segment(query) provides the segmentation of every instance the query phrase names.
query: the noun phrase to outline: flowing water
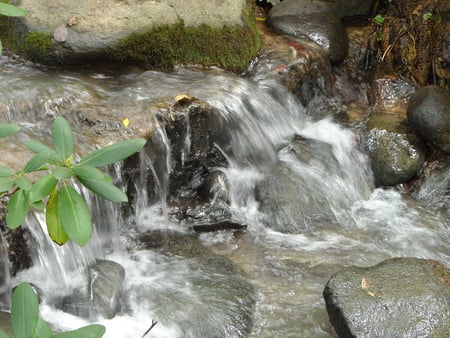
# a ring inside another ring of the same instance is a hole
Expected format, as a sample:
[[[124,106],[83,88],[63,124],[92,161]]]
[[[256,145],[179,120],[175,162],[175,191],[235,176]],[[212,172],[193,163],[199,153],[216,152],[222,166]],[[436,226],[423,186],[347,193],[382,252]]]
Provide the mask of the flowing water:
[[[2,140],[2,157],[6,149],[20,157],[24,152],[17,143],[29,137],[49,138],[48,128],[55,115],[94,111],[101,116],[117,116],[117,120],[139,114],[156,101],[183,93],[204,100],[219,110],[223,119],[233,127],[231,151],[224,154],[228,162],[226,168],[217,168],[228,178],[230,209],[234,221],[249,226],[244,233],[236,234],[226,231],[200,234],[201,243],[216,254],[232,261],[257,292],[250,337],[335,337],[325,309],[322,291],[329,277],[342,267],[350,265],[369,266],[388,258],[401,256],[437,259],[450,266],[450,248],[448,244],[448,216],[437,210],[439,204],[430,195],[448,175],[434,178],[411,198],[403,195],[400,190],[375,188],[366,156],[361,152],[357,131],[326,119],[316,121],[308,117],[308,112],[270,76],[240,77],[217,70],[179,70],[167,73],[130,68],[105,68],[57,71],[42,69],[3,57],[1,64],[1,122],[18,122],[27,130],[15,137],[14,145]],[[10,281],[11,286],[23,280],[33,282],[42,292],[41,315],[57,329],[75,328],[95,321],[107,327],[106,337],[141,337],[155,319],[159,321],[147,337],[241,337],[246,325],[228,325],[226,320],[240,311],[221,299],[219,288],[228,289],[222,284],[210,293],[197,286],[228,280],[220,271],[202,269],[201,260],[168,255],[139,247],[134,241],[136,233],[163,228],[186,233],[184,226],[169,219],[166,201],[170,156],[164,156],[166,170],[156,176],[161,203],[148,204],[145,189],[138,190],[135,225],[128,224],[119,218],[117,206],[89,198],[96,228],[92,241],[83,249],[70,244],[62,248],[48,242],[41,228],[43,216],[35,213],[26,220],[34,241],[34,267],[21,273]],[[97,257],[121,263],[126,272],[124,287],[127,293],[127,305],[112,319],[97,318],[86,320],[58,309],[54,301],[88,285],[87,268]],[[291,141],[295,135],[314,141],[311,156],[305,160]],[[155,171],[155,159],[142,157],[142,169]],[[82,148],[87,146],[81,127],[75,127]],[[164,149],[170,147],[163,132],[159,130]],[[2,163],[14,165],[14,159],[5,155]],[[141,174],[142,182],[135,182],[138,187],[144,186],[146,174]],[[120,182],[120,166],[112,169]],[[189,148],[190,144],[187,138],[184,147]],[[242,307],[248,306],[242,299]]]

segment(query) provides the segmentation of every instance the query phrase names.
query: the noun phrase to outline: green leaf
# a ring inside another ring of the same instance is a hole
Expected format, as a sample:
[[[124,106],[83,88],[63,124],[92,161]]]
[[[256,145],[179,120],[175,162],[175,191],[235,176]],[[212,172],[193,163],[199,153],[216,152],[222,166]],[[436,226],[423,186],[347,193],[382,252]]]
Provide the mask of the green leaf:
[[[94,167],[87,165],[78,165],[74,167],[73,168],[73,172],[77,177],[81,177],[87,179],[102,179],[105,174],[100,170]]]
[[[54,190],[50,197],[47,204],[46,211],[46,222],[49,235],[52,240],[59,245],[63,245],[67,242],[69,238],[60,221],[58,215],[57,201],[58,199],[58,190]]]
[[[46,163],[50,160],[50,155],[48,152],[44,151],[38,153],[31,158],[26,164],[24,169],[25,173],[28,173],[33,172],[38,170]]]
[[[15,184],[20,188],[26,191],[27,191],[31,190],[33,185],[31,181],[27,177],[21,176],[20,176],[15,179]]]
[[[18,189],[12,196],[8,203],[7,208],[6,220],[7,224],[10,229],[15,229],[21,225],[24,221],[28,213],[29,205],[24,190]]]
[[[57,153],[64,159],[66,159],[73,154],[74,146],[74,140],[72,130],[69,124],[65,118],[59,115],[54,121],[52,125],[52,136],[53,144]]]
[[[31,207],[39,211],[41,211],[45,210],[45,205],[43,201],[36,201],[34,202],[30,202],[30,207]]]
[[[385,19],[382,15],[376,15],[374,19],[377,24],[382,25],[384,23]]]
[[[11,169],[7,167],[0,165],[0,177],[8,177],[14,175],[14,171]]]
[[[55,338],[82,338],[80,337],[87,338],[100,338],[104,335],[105,331],[106,331],[104,326],[96,324],[86,326],[76,330],[67,332],[59,333],[53,336]]]
[[[53,162],[57,162],[62,160],[62,157],[57,154],[54,150],[47,146],[39,142],[33,141],[25,141],[24,144],[28,149],[37,154],[37,153],[44,152],[48,153],[49,157],[49,161]]]
[[[8,137],[9,136],[15,134],[19,129],[20,131],[20,126],[19,126],[16,124],[0,124],[0,138]]]
[[[11,338],[6,332],[0,329],[0,338]]]
[[[107,165],[118,161],[124,159],[133,154],[139,151],[145,144],[147,140],[140,138],[137,138],[128,140],[115,143],[111,145],[94,151],[90,153],[83,157],[79,163],[83,165],[88,165],[96,167]]]
[[[67,179],[73,176],[72,170],[68,168],[64,167],[57,167],[54,171],[53,173],[54,177],[60,180]]]
[[[425,21],[429,19],[433,16],[433,14],[429,12],[427,12],[423,14],[423,20]]]
[[[128,200],[127,195],[113,184],[110,177],[105,175],[100,179],[93,179],[83,178],[78,176],[79,181],[87,188],[94,193],[102,197],[107,200],[114,202],[127,202]]]
[[[28,13],[27,10],[11,5],[3,3],[0,3],[0,15],[8,16],[13,17],[25,16]]]
[[[55,188],[58,181],[57,180],[52,174],[50,174],[40,178],[34,183],[32,188],[29,194],[29,200],[32,202],[39,201],[50,195]]]
[[[33,337],[38,321],[39,305],[37,296],[30,284],[26,283],[21,283],[15,290],[12,297],[11,314],[11,323],[14,334],[16,338],[28,338]]]
[[[92,230],[92,223],[88,208],[82,196],[70,186],[64,185],[59,192],[57,200],[57,206],[58,218],[69,237],[72,241],[81,246],[85,245],[90,238]]]
[[[9,190],[14,186],[15,178],[16,177],[0,177],[0,194]]]
[[[38,318],[38,321],[35,329],[35,333],[34,337],[37,338],[48,338],[52,337],[53,334],[49,326],[45,321],[40,318]]]

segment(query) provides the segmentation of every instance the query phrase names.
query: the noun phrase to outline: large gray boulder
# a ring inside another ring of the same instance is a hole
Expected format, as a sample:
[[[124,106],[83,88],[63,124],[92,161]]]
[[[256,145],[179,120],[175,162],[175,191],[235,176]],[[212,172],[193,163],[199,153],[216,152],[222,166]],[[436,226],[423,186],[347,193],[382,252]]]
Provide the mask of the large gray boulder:
[[[347,54],[348,44],[347,36],[340,18],[335,14],[329,4],[323,1],[299,0],[286,0],[271,9],[269,14],[268,23],[276,29],[282,32],[298,37],[307,37],[319,45],[326,51],[329,58],[332,62],[339,62],[343,60]]]
[[[134,0],[120,1],[85,0],[73,1],[50,0],[46,1],[26,0],[16,0],[10,2],[29,11],[24,18],[8,19],[5,24],[6,29],[0,35],[8,47],[36,61],[49,64],[81,64],[106,59],[125,61],[139,61],[153,65],[163,64],[170,67],[172,57],[180,62],[193,63],[201,60],[189,60],[182,55],[182,50],[175,48],[183,45],[184,40],[188,39],[192,57],[196,52],[205,58],[209,56],[217,63],[219,55],[222,59],[243,57],[248,58],[251,53],[244,56],[243,50],[249,51],[248,46],[255,54],[258,43],[256,33],[252,27],[251,14],[246,0],[213,1],[205,0],[192,1],[188,0],[173,0],[151,1]],[[208,34],[223,45],[224,49],[211,48],[214,55],[207,55],[209,51],[201,46],[211,43],[208,39]],[[232,48],[239,42],[243,43],[243,49]],[[247,37],[251,40],[238,41]],[[230,33],[231,29],[235,29],[234,33]]]
[[[377,186],[392,186],[403,183],[407,183],[417,175],[425,161],[426,149],[424,144],[408,125],[405,120],[397,115],[384,113],[376,113],[369,118],[365,125],[364,131],[365,141],[365,147],[370,159]]]
[[[437,149],[450,156],[450,92],[438,86],[427,86],[418,90],[411,98],[408,105],[407,117],[410,124],[417,132],[420,136],[431,144]]]
[[[326,285],[323,294],[330,319],[339,337],[447,337],[450,330],[450,270],[439,262],[414,258],[395,258],[384,261],[377,265],[368,268],[354,267],[344,268],[332,276]]]

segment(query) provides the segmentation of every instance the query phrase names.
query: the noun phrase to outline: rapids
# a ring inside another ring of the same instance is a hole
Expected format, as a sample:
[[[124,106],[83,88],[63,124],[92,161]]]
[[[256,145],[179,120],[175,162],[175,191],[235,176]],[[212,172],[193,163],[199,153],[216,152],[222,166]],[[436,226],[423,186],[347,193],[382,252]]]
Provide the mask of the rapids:
[[[26,130],[15,137],[14,146],[2,139],[2,156],[7,152],[26,159],[18,143],[30,137],[49,138],[48,128],[54,116],[75,114],[80,111],[94,112],[100,116],[116,116],[119,120],[143,112],[146,107],[162,98],[173,97],[181,93],[204,100],[219,110],[224,120],[233,126],[231,153],[225,153],[229,166],[219,169],[228,177],[231,212],[234,220],[249,227],[245,232],[236,236],[226,231],[200,234],[201,243],[215,253],[232,261],[256,290],[256,303],[250,337],[335,337],[322,299],[322,291],[329,277],[340,268],[349,265],[370,266],[392,256],[434,258],[450,266],[450,248],[448,244],[449,218],[433,209],[434,201],[427,197],[427,186],[420,191],[416,199],[406,196],[399,190],[375,188],[367,158],[360,148],[356,127],[340,125],[328,118],[315,120],[308,115],[308,111],[269,74],[241,77],[218,70],[177,69],[172,72],[147,71],[131,67],[106,67],[60,70],[40,68],[1,56],[0,100],[1,122],[17,122]],[[47,241],[42,214],[34,214],[27,218],[26,226],[32,234],[34,266],[9,280],[9,288],[21,281],[33,282],[42,292],[41,315],[56,329],[69,329],[95,322],[107,326],[105,338],[141,337],[154,319],[158,321],[147,337],[239,337],[245,335],[239,327],[223,329],[229,310],[218,298],[220,293],[199,294],[194,282],[211,283],[219,276],[198,268],[199,261],[166,255],[134,246],[135,233],[162,228],[185,232],[185,228],[167,217],[167,173],[160,173],[157,181],[161,197],[159,203],[149,205],[144,191],[139,190],[134,227],[118,218],[117,206],[93,198],[87,193],[96,228],[91,242],[83,249],[70,244],[61,248]],[[53,301],[86,284],[86,269],[97,257],[119,262],[126,270],[124,289],[128,292],[126,308],[112,319],[97,318],[88,321],[57,309]],[[321,156],[305,162],[290,153],[289,143],[295,134],[329,145]],[[277,183],[270,192],[256,197],[255,190],[271,178]],[[141,170],[153,170],[155,159],[142,158]],[[90,146],[81,129],[75,128],[81,148]],[[110,169],[120,184],[120,165]],[[3,162],[14,164],[14,159],[5,155]],[[285,225],[291,227],[289,232],[276,231]],[[162,133],[164,147],[171,147]],[[327,218],[315,217],[323,212]],[[278,178],[287,171],[286,179]],[[135,182],[141,188],[144,182]],[[170,156],[162,160],[170,162]]]

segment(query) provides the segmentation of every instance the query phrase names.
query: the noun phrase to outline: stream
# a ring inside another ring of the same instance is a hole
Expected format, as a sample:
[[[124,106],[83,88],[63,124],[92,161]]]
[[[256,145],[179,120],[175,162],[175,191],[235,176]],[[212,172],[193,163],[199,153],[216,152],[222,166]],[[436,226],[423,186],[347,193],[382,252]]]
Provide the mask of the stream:
[[[60,248],[46,239],[43,214],[33,214],[28,217],[26,226],[34,239],[33,267],[11,278],[10,287],[22,281],[30,281],[42,291],[41,314],[55,329],[73,329],[95,322],[107,326],[105,337],[133,338],[142,336],[154,320],[158,322],[146,337],[315,337],[336,337],[328,318],[322,295],[323,289],[331,274],[348,265],[370,266],[390,257],[412,257],[436,259],[450,267],[450,248],[448,244],[449,218],[433,209],[434,201],[428,198],[437,184],[450,178],[438,178],[418,192],[415,199],[394,188],[375,188],[367,157],[361,149],[357,129],[351,124],[338,124],[330,118],[315,120],[301,104],[270,74],[262,71],[241,77],[219,70],[177,69],[171,72],[150,71],[128,66],[56,70],[41,68],[2,56],[0,60],[0,122],[17,122],[25,129],[11,141],[1,140],[2,164],[14,165],[17,158],[28,158],[20,142],[31,137],[49,139],[49,127],[54,116],[94,112],[100,116],[114,116],[119,122],[142,112],[159,100],[184,93],[204,101],[218,109],[223,119],[233,126],[231,151],[224,154],[229,166],[218,169],[228,180],[229,208],[234,222],[247,225],[244,232],[219,231],[199,234],[200,243],[217,256],[231,261],[254,290],[254,305],[247,303],[244,297],[231,307],[219,290],[229,291],[224,283],[208,291],[199,286],[227,280],[227,273],[201,267],[201,259],[169,255],[137,245],[135,241],[137,234],[164,228],[186,234],[186,227],[168,216],[166,201],[167,179],[159,177],[160,202],[149,204],[144,191],[139,191],[133,225],[118,217],[118,206],[98,200],[87,194],[95,225],[94,237],[85,248],[70,244]],[[84,319],[57,308],[57,300],[85,286],[88,275],[85,269],[97,259],[104,259],[120,263],[125,269],[126,304],[114,318]],[[312,141],[311,157],[305,160],[291,142],[295,134]],[[237,304],[250,308],[253,317],[250,326],[237,319],[230,325],[228,318],[240,315]],[[80,149],[88,149],[92,143],[83,136],[82,126],[74,125]],[[156,165],[156,159],[142,159],[142,171]],[[121,167],[117,166],[110,170],[120,184]],[[146,182],[137,182],[140,188]]]

